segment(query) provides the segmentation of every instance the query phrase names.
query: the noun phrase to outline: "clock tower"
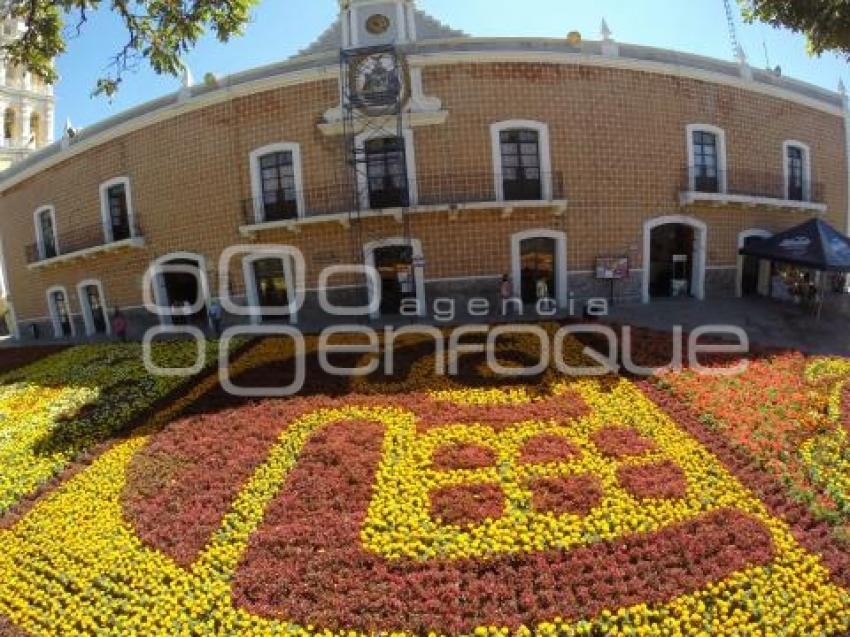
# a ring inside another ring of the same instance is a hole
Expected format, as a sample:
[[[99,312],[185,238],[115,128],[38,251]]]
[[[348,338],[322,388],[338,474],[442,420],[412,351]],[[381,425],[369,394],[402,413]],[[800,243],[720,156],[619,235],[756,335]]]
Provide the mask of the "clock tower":
[[[342,49],[348,49],[387,45],[395,45],[413,42],[416,38],[414,0],[340,0],[340,15],[342,27]]]

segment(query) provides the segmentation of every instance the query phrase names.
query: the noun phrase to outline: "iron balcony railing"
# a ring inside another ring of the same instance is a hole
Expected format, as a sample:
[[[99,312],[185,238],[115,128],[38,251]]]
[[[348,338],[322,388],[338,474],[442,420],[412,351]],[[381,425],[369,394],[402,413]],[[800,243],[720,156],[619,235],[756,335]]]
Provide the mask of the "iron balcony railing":
[[[701,167],[689,166],[685,171],[683,177],[683,190],[688,192],[713,193],[797,201],[811,203],[823,203],[825,199],[825,184],[804,179],[802,183],[787,184],[785,175],[781,173],[739,170],[711,171]]]
[[[372,187],[364,186],[357,188],[351,182],[341,181],[301,190],[289,189],[268,194],[261,198],[246,199],[241,202],[243,217],[246,224],[293,220],[302,217],[311,217],[350,212],[356,210],[375,210],[419,206],[454,206],[473,203],[524,201],[549,201],[567,199],[562,172],[543,173],[527,171],[525,175],[508,174],[495,176],[492,172],[425,175],[410,180],[410,190],[390,179],[373,180]],[[371,181],[364,177],[364,185]]]
[[[121,227],[113,227],[113,239],[108,242],[102,223],[68,230],[62,230],[53,246],[34,243],[25,246],[25,256],[28,264],[34,264],[60,256],[70,255],[82,251],[124,241],[129,239],[143,237],[142,232],[138,224],[128,225]]]

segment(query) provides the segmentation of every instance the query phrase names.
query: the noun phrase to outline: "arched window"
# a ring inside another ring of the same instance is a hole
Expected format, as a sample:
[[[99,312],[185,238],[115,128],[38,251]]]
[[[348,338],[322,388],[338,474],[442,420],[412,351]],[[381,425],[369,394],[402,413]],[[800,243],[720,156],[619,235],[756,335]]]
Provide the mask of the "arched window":
[[[3,137],[8,142],[15,138],[16,114],[12,108],[7,108],[4,114]]]
[[[496,199],[500,201],[533,200],[552,200],[552,181],[549,142],[549,129],[547,123],[524,120],[510,120],[491,124],[491,141]]]
[[[39,113],[33,112],[30,117],[30,126],[31,138],[34,143],[38,145],[42,137],[41,132],[41,119]]]
[[[717,126],[705,124],[692,124],[687,126],[688,170],[689,190],[693,192],[722,193],[727,193],[727,171],[725,131]]]
[[[60,286],[54,286],[47,290],[48,307],[54,331],[55,338],[67,338],[75,335],[75,329],[70,311],[68,295],[64,287]]]

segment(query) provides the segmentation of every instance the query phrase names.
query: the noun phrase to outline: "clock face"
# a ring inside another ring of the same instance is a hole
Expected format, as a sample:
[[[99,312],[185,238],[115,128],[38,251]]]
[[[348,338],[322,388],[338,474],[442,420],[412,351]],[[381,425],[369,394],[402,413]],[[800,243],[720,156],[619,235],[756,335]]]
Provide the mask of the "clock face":
[[[374,35],[378,35],[386,32],[390,25],[390,19],[386,16],[382,14],[372,14],[366,21],[366,28],[368,32]]]

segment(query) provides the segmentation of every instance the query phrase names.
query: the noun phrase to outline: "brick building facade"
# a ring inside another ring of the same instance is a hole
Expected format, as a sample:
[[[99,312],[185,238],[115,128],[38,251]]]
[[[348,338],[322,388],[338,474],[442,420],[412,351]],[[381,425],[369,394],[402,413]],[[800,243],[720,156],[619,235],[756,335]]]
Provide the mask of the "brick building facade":
[[[160,321],[142,306],[145,283],[160,306],[182,306],[187,299],[207,307],[225,284],[241,304],[288,307],[302,291],[306,299],[295,320],[307,326],[321,314],[315,299],[321,271],[329,265],[366,263],[377,267],[385,295],[377,313],[393,314],[402,298],[418,296],[423,305],[437,296],[497,298],[502,274],[509,274],[515,294],[530,302],[543,289],[563,307],[571,300],[608,295],[610,286],[595,275],[599,257],[627,257],[631,272],[615,286],[616,296],[638,300],[681,293],[697,297],[764,292],[764,267],[750,268],[736,254],[746,237],[768,235],[820,214],[839,229],[848,230],[848,113],[844,96],[738,64],[619,43],[471,38],[445,27],[415,9],[411,0],[352,0],[342,5],[339,19],[313,46],[286,62],[191,87],[105,121],[44,149],[0,176],[0,232],[3,260],[3,288],[18,335],[73,336],[109,331],[105,309],[121,306],[137,327]],[[338,275],[327,282],[339,299],[371,298],[374,284]],[[271,256],[268,246],[295,247],[304,254],[303,267],[284,253]],[[242,246],[222,278],[217,263],[230,246]],[[254,314],[240,320],[273,320]]]

